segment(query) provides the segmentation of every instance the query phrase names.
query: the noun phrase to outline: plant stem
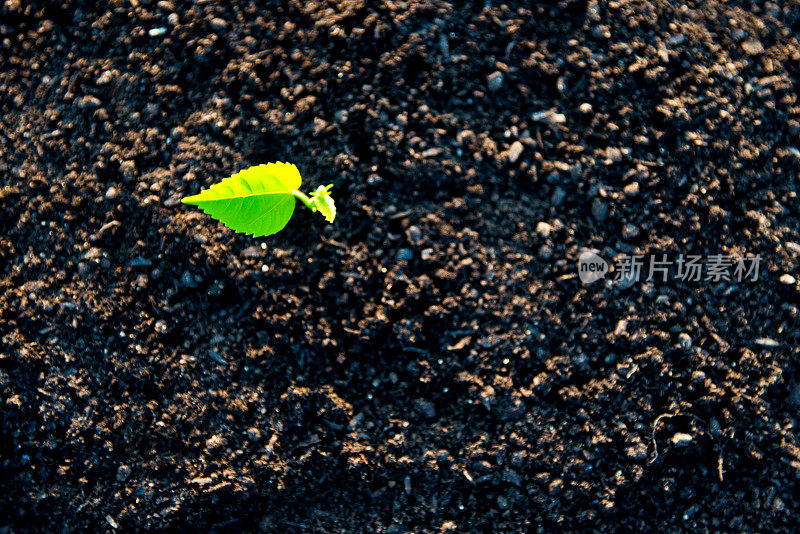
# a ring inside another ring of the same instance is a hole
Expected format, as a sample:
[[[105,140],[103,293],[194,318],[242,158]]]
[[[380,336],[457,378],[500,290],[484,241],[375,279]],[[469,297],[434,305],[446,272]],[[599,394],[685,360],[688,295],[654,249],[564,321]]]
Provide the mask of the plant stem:
[[[310,198],[299,190],[292,190],[292,194],[304,204],[307,208],[313,212],[317,211],[316,207],[313,205]]]

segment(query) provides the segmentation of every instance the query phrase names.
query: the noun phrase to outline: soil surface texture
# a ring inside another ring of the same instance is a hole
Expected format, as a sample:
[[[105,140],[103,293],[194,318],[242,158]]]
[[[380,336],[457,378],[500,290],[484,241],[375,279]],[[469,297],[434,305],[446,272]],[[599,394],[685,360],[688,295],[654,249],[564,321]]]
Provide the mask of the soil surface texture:
[[[800,374],[798,176],[800,161],[800,4],[789,2],[622,0],[450,3],[438,0],[155,1],[0,0],[0,533],[115,531],[426,533],[453,532],[789,532],[796,529],[800,504]],[[299,166],[306,190],[331,183],[339,212],[332,226],[300,206],[284,231],[259,240],[233,232],[180,200],[247,166],[283,160]],[[700,280],[654,271],[651,257],[701,256]],[[578,257],[591,249],[615,268],[605,279],[584,285]],[[751,277],[712,276],[713,259],[750,257]],[[616,281],[624,257],[643,255],[643,275]]]

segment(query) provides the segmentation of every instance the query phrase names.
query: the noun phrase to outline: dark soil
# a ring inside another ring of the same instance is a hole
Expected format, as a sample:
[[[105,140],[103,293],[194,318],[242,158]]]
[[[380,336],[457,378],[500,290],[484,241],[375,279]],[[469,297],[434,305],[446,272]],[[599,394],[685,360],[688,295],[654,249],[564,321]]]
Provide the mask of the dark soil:
[[[252,2],[3,0],[0,14],[0,532],[165,530],[298,532],[731,531],[787,532],[796,529],[800,500],[800,375],[798,177],[800,166],[800,6],[787,2],[562,1],[456,4],[434,1],[297,0],[254,7]],[[260,240],[236,234],[178,200],[246,166],[277,160],[297,163],[309,188],[332,182],[340,214],[333,225],[300,208],[284,232]],[[604,253],[761,255],[759,281],[641,281],[626,289],[612,283],[580,284],[575,260],[586,247]]]

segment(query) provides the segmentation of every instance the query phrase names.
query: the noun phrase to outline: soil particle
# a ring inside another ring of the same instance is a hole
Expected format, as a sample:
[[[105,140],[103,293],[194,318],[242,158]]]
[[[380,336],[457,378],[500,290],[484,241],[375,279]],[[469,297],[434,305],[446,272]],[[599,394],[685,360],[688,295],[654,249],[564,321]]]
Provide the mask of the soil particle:
[[[627,457],[636,462],[641,462],[647,459],[647,449],[646,445],[642,443],[638,443],[638,444],[631,446],[626,449],[626,453]]]
[[[503,73],[496,71],[487,77],[487,84],[489,91],[496,92],[502,89],[504,82],[504,78]]]
[[[691,435],[684,433],[675,433],[670,439],[672,444],[677,447],[686,447],[691,444],[693,439]]]
[[[116,478],[118,482],[123,482],[128,479],[131,474],[131,468],[126,465],[120,465],[117,470]]]
[[[609,212],[609,208],[607,202],[601,198],[597,197],[592,201],[591,210],[592,217],[598,222],[602,223],[608,218]]]
[[[505,156],[509,163],[516,163],[519,159],[522,154],[524,149],[524,145],[519,141],[514,141],[506,152]]]

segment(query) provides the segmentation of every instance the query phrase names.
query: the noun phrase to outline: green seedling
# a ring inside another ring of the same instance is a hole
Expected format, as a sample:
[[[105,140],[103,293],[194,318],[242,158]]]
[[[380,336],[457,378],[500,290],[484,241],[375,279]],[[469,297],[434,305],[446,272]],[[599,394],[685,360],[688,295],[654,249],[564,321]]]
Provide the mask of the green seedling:
[[[275,162],[251,167],[239,172],[204,190],[198,194],[181,199],[183,203],[197,206],[205,212],[235,231],[258,237],[270,235],[278,232],[286,226],[294,211],[296,199],[313,212],[318,212],[331,224],[337,215],[334,200],[330,195],[331,185],[319,187],[308,196],[300,191],[301,177],[296,165],[282,162]]]

